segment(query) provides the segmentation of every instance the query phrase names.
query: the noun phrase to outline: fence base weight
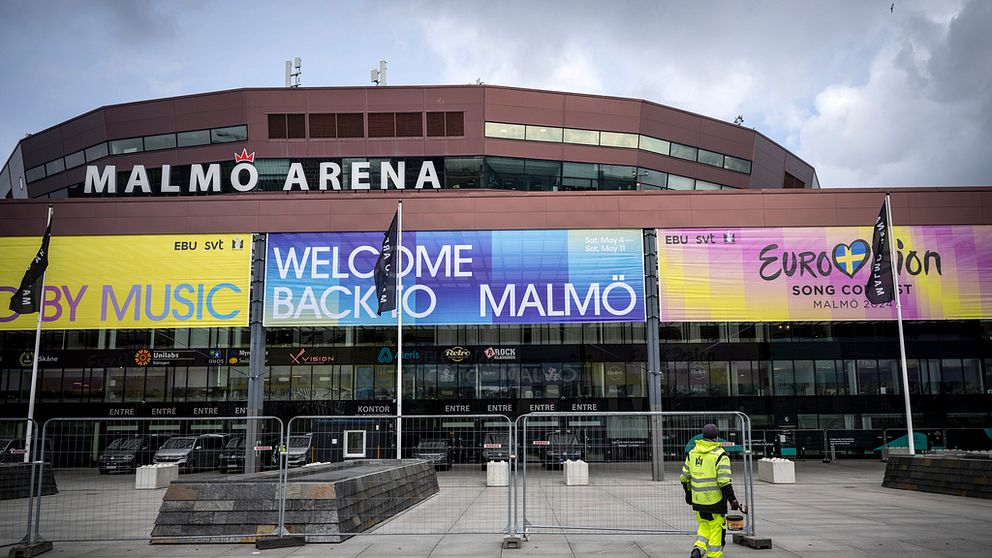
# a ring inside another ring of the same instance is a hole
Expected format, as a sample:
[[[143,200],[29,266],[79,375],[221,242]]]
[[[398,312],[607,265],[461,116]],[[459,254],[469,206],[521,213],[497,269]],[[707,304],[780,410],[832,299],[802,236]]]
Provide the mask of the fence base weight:
[[[288,535],[290,536],[272,537],[257,537],[255,543],[257,549],[262,550],[306,545],[305,544],[305,536],[299,535]]]
[[[756,549],[772,549],[772,542],[770,538],[759,537],[750,535],[743,535],[733,534],[733,543]]]
[[[21,543],[11,548],[8,555],[9,558],[30,558],[52,550],[54,545],[49,541],[38,541],[34,543]]]
[[[519,535],[507,535],[503,537],[502,548],[504,549],[520,549],[523,538]]]

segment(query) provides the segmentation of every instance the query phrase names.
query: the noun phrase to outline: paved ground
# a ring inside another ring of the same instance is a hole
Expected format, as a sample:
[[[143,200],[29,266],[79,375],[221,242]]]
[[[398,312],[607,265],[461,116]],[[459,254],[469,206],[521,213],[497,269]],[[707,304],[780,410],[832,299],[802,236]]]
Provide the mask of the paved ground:
[[[773,538],[773,550],[754,550],[732,545],[728,547],[728,556],[781,557],[902,557],[985,555],[985,528],[992,515],[992,501],[880,488],[884,465],[875,461],[847,461],[836,464],[797,463],[797,485],[755,484],[758,534]],[[455,531],[480,527],[497,531],[505,521],[506,491],[485,490],[477,474],[467,470],[441,474],[442,494],[381,526],[372,534],[355,537],[342,544],[312,544],[304,547],[259,551],[252,545],[198,545],[156,546],[142,541],[56,543],[54,550],[44,556],[82,556],[111,558],[256,556],[273,557],[455,557],[654,557],[687,556],[693,538],[685,535],[614,534],[576,534],[549,527],[541,528],[518,550],[502,550],[499,534],[404,535],[414,529]],[[682,508],[675,508],[676,484],[661,485],[654,491],[633,488],[638,470],[616,470],[611,473],[625,482],[595,482],[608,472],[592,470],[594,485],[581,494],[563,486],[556,473],[532,471],[528,492],[529,517],[541,519],[542,525],[580,524],[607,527],[654,518],[678,530],[684,526]],[[56,538],[67,533],[98,532],[102,525],[117,522],[111,532],[125,536],[145,530],[161,491],[131,492],[126,478],[100,478],[78,474],[62,476],[63,504],[50,507],[42,529]],[[11,519],[18,511],[9,503],[0,507],[0,531],[16,528]],[[130,497],[116,506],[105,505],[126,493]]]

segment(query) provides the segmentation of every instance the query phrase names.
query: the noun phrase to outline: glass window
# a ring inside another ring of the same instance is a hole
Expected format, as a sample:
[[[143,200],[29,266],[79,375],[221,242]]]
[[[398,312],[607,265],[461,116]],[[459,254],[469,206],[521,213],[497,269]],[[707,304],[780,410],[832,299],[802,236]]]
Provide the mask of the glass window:
[[[791,396],[796,395],[795,390],[795,380],[794,369],[792,361],[772,361],[771,374],[772,374],[773,396]]]
[[[359,138],[364,137],[365,133],[364,115],[361,113],[339,113],[337,116],[337,138]]]
[[[294,114],[286,114],[287,125],[287,137],[290,139],[302,139],[306,137],[306,115],[301,113]],[[219,141],[214,140],[212,135],[213,144]],[[225,140],[228,141],[238,141],[236,140]]]
[[[481,182],[483,161],[482,157],[471,157],[465,158],[449,157],[444,159],[445,175],[445,187],[450,188],[478,188]]]
[[[564,143],[590,145],[599,145],[600,137],[599,139],[600,133],[598,131],[574,129],[565,128],[563,131],[563,139]]]
[[[423,130],[423,113],[415,112],[401,113],[395,114],[396,137],[421,137],[424,135]]]
[[[335,114],[331,113],[309,113],[309,130],[311,138],[332,138],[336,137],[336,121]],[[278,130],[273,131],[273,117],[280,115],[269,115],[269,137],[274,138],[273,133],[279,134]],[[275,125],[278,127],[278,118]]]
[[[268,139],[287,139],[287,129],[286,114],[267,114],[268,132]]]
[[[729,362],[723,361],[714,361],[709,363],[709,374],[710,396],[730,396]]]
[[[724,168],[735,171],[749,174],[751,171],[751,161],[734,157],[728,155],[724,157]]]
[[[192,366],[187,369],[186,401],[202,401],[206,400],[209,371],[207,367],[203,366]]]
[[[558,142],[562,142],[563,133],[561,128],[527,125],[525,133],[527,140],[535,141]]]
[[[691,161],[696,161],[697,157],[697,148],[677,143],[671,143],[670,156]]]
[[[667,188],[668,173],[666,173],[649,169],[638,168],[638,185],[639,189],[646,190],[663,189]]]
[[[207,399],[211,401],[224,401],[227,399],[228,387],[228,380],[229,368],[226,366],[216,366],[208,369]]]
[[[177,142],[179,147],[184,147],[210,144],[210,131],[206,130],[198,130],[196,131],[179,132],[177,135]]]
[[[698,149],[698,162],[709,165],[719,167],[723,167],[724,157],[722,154],[702,149]]]
[[[106,143],[101,143],[85,149],[85,157],[87,162],[90,162],[106,156],[108,155],[108,149]]]
[[[55,402],[59,402],[62,392],[62,369],[41,369],[39,372],[39,378],[38,395],[42,401]]]
[[[110,150],[111,154],[120,154],[135,153],[143,151],[143,147],[142,138],[128,138],[130,139],[114,140],[110,141]]]
[[[668,188],[674,190],[693,190],[695,181],[691,178],[670,174],[668,177]]]
[[[879,384],[879,394],[893,395],[901,393],[901,370],[897,361],[892,359],[878,360]]]
[[[600,145],[604,146],[608,146],[628,148],[632,148],[636,149],[638,146],[638,135],[636,134],[604,131],[600,133]]]
[[[210,143],[221,143],[241,141],[245,141],[248,139],[247,132],[247,126],[243,125],[239,126],[235,126],[211,129],[210,131]],[[305,126],[303,128],[305,131]]]
[[[664,155],[669,155],[670,147],[670,142],[648,136],[641,135],[639,138],[640,144],[639,142],[640,149]]]
[[[982,376],[980,361],[977,359],[962,359],[963,384],[963,389],[965,394],[979,394],[983,393]]]
[[[879,393],[878,370],[878,366],[876,360],[860,359],[857,362],[857,371],[859,390],[859,394],[872,395],[876,395]]]
[[[39,166],[26,170],[25,177],[28,182],[36,181],[46,176],[44,164]]]
[[[525,139],[526,129],[525,125],[490,122],[486,122],[485,127],[485,137],[517,139]]]
[[[149,136],[144,137],[144,146],[146,151],[174,148],[177,146],[175,134],[169,133],[170,134],[165,134]]]
[[[291,382],[292,366],[271,366],[269,374],[269,399],[274,400],[289,400],[291,397]]]
[[[802,396],[804,395],[809,396],[815,395],[814,374],[813,368],[814,364],[811,360],[798,360],[794,362],[795,380],[795,394]]]
[[[731,395],[738,396],[752,396],[756,394],[757,386],[754,381],[751,361],[733,361],[731,364],[730,376],[731,374]]]
[[[83,150],[70,154],[65,156],[65,165],[67,169],[74,168],[85,164],[85,155]]]
[[[163,367],[147,367],[146,372],[145,401],[165,401],[168,393],[167,384],[167,368]]]
[[[45,166],[46,174],[49,176],[61,172],[65,170],[65,165],[62,158],[61,158],[48,162]]]
[[[720,190],[721,186],[718,184],[700,180],[695,180],[695,190]]]
[[[446,136],[464,136],[464,112],[462,111],[445,112],[445,118]]]

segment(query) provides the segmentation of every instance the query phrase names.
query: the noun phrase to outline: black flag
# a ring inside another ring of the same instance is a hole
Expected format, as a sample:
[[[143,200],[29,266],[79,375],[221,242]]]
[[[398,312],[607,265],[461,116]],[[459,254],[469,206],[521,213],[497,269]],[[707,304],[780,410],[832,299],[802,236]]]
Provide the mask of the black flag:
[[[394,257],[397,240],[397,230],[398,210],[384,236],[380,253],[374,269],[374,275],[378,304],[378,315],[396,309],[396,269],[394,263]]]
[[[40,292],[42,288],[42,279],[48,264],[48,254],[51,229],[51,222],[49,222],[40,247],[35,257],[31,262],[22,279],[19,289],[11,298],[9,307],[11,311],[21,314],[28,314],[38,312],[41,307],[43,296]]]
[[[891,265],[889,232],[890,232],[885,203],[884,202],[874,225],[874,230],[872,246],[872,256],[869,277],[865,287],[865,293],[868,300],[875,305],[894,301],[894,289]]]

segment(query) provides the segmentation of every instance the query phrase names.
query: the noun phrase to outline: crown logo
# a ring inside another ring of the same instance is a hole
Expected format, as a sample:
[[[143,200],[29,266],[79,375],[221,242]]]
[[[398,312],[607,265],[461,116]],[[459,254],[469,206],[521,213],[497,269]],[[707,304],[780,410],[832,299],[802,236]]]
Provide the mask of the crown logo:
[[[236,163],[241,162],[249,162],[253,163],[254,161],[255,151],[248,155],[246,148],[243,148],[242,153],[240,154],[235,153],[235,159],[234,159]]]

